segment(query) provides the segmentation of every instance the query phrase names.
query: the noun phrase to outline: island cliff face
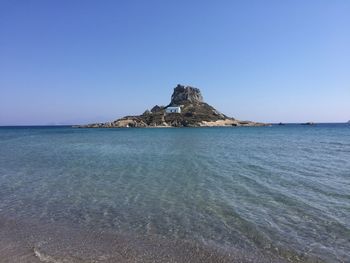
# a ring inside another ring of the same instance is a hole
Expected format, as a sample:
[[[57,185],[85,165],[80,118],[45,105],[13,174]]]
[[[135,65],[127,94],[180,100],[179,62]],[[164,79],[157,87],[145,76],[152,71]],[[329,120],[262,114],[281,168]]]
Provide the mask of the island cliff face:
[[[186,102],[195,103],[203,103],[203,98],[199,89],[194,87],[186,86],[186,87],[182,85],[178,84],[174,89],[174,91],[171,97],[171,101],[170,105],[174,106],[181,105],[181,104]]]
[[[134,127],[191,127],[226,126],[265,126],[265,124],[256,122],[236,120],[221,113],[211,106],[203,101],[202,95],[199,89],[194,87],[181,85],[179,84],[174,89],[174,91],[171,97],[171,102],[166,106],[160,106],[156,105],[150,110],[146,110],[143,114],[136,116],[127,116],[111,122],[103,123],[98,123],[79,126],[79,127],[96,128],[111,128]],[[180,113],[166,113],[166,107],[180,107]]]

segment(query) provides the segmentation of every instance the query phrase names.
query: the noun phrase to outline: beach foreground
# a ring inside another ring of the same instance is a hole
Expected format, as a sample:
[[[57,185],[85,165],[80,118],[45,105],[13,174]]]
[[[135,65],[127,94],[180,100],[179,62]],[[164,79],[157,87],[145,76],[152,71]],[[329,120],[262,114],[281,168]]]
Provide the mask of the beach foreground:
[[[187,241],[173,241],[157,236],[147,235],[149,236],[138,237],[125,234],[115,234],[96,231],[96,229],[79,229],[79,225],[73,228],[55,225],[46,225],[29,223],[17,222],[13,220],[1,219],[0,228],[1,235],[0,242],[0,262],[117,262],[232,262],[288,262],[284,259],[271,255],[267,255],[251,251],[227,250],[217,247],[206,246],[202,244],[197,244]]]

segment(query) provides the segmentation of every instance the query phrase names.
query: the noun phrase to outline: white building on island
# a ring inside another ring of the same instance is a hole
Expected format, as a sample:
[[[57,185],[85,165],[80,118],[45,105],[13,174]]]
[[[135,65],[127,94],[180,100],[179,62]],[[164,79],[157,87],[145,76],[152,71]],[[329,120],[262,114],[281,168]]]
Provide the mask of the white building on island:
[[[181,113],[181,107],[179,106],[171,106],[169,107],[168,107],[165,109],[166,113]]]

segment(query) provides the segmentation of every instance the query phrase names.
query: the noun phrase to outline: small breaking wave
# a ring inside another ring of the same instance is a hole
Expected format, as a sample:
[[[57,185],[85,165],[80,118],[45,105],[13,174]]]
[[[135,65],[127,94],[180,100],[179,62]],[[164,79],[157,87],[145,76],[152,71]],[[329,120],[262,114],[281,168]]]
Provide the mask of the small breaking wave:
[[[53,257],[49,255],[46,255],[40,251],[39,250],[38,248],[34,248],[33,251],[34,249],[34,254],[41,262],[54,263],[61,263],[66,262],[68,261],[63,261],[56,259]]]

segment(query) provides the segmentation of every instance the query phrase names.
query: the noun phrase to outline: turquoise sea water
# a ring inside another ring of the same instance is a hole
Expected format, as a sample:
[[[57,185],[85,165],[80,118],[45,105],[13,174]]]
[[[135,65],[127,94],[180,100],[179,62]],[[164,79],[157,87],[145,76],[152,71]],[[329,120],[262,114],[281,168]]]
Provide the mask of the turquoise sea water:
[[[76,226],[111,233],[129,233],[135,236],[158,236],[167,240],[184,241],[248,253],[256,251],[293,261],[322,260],[328,262],[350,262],[350,124],[322,124],[314,126],[290,125],[266,127],[229,128],[137,129],[82,129],[66,127],[0,127],[0,217],[14,220],[38,222],[47,226],[64,225],[72,228]]]

